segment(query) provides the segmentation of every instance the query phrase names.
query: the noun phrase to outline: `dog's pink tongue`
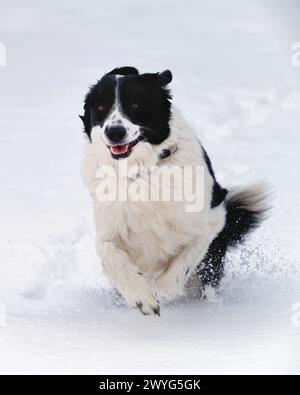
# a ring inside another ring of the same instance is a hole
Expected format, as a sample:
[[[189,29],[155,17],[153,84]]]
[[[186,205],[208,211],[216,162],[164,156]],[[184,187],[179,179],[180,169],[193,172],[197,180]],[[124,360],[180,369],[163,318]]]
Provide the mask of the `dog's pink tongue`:
[[[128,150],[128,148],[129,144],[124,145],[114,146],[110,147],[112,152],[115,154],[119,154],[118,155],[126,153]]]

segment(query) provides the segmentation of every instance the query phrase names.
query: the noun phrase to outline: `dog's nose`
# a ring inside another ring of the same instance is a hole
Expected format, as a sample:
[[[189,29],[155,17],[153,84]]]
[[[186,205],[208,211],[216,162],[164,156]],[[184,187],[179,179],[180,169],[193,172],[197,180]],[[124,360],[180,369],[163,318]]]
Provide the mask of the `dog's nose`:
[[[123,126],[117,125],[119,126],[112,126],[108,127],[105,129],[105,133],[109,140],[114,143],[118,143],[122,141],[126,134],[126,130]]]

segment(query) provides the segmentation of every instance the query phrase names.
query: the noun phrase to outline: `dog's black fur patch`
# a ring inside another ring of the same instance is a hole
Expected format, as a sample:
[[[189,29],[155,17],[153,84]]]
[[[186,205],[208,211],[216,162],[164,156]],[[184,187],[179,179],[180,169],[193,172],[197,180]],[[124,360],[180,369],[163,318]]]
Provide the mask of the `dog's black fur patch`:
[[[116,99],[116,84],[118,84],[118,89],[121,111],[131,122],[140,126],[141,130],[142,138],[152,144],[160,144],[169,136],[170,132],[169,125],[171,105],[171,96],[166,86],[172,79],[172,73],[168,70],[161,73],[153,73],[139,74],[137,69],[127,66],[114,69],[99,80],[96,84],[91,87],[89,93],[85,96],[84,115],[80,116],[84,125],[84,131],[90,139],[92,127],[99,125],[102,126]]]
[[[197,270],[201,277],[202,285],[211,285],[217,288],[224,274],[224,262],[227,249],[235,246],[244,241],[245,237],[253,230],[257,228],[264,219],[266,210],[262,210],[250,211],[243,207],[244,202],[242,197],[236,196],[225,200],[226,216],[226,221],[223,229],[213,241],[210,246],[205,258],[199,266]]]
[[[212,166],[210,159],[206,151],[203,147],[201,144],[201,146],[202,150],[204,159],[207,165],[209,172],[212,177],[214,182],[213,187],[212,193],[211,208],[217,207],[219,205],[223,202],[228,192],[226,189],[222,188],[218,182],[217,181]]]
[[[206,151],[201,145],[203,156],[208,168],[208,170],[214,181],[212,192],[211,208],[215,208],[224,202],[226,210],[226,221],[223,229],[212,242],[204,259],[198,267],[197,272],[201,275],[202,285],[210,285],[217,288],[224,274],[224,262],[226,253],[229,247],[233,247],[240,243],[250,231],[258,227],[263,218],[262,212],[258,211],[250,211],[242,207],[243,201],[238,198],[231,198],[226,200],[228,190],[221,187],[217,181],[215,175],[210,159]]]

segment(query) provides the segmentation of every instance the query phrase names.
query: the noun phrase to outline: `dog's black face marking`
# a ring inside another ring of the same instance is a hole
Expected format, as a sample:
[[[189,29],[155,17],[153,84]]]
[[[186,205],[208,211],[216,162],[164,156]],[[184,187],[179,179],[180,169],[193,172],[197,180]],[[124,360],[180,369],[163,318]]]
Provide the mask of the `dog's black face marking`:
[[[84,131],[91,141],[91,132],[94,127],[100,127],[99,131],[105,143],[111,150],[112,156],[117,159],[129,156],[131,151],[136,144],[143,140],[153,144],[161,144],[170,134],[169,124],[171,109],[171,97],[169,91],[166,87],[172,80],[172,73],[168,70],[161,73],[155,73],[139,74],[136,68],[130,67],[123,67],[114,69],[106,75],[91,88],[85,99],[84,114],[81,118],[84,124]],[[119,128],[124,128],[127,133],[119,133],[119,138],[115,132],[117,124]],[[114,139],[109,138],[114,135]]]
[[[120,82],[120,102],[125,115],[135,124],[140,125],[143,138],[151,144],[160,144],[168,137],[170,132],[169,127],[171,100],[169,92],[165,87],[171,80],[171,76],[166,72],[159,74],[146,74],[124,78]]]
[[[91,87],[90,90],[85,97],[84,104],[84,115],[80,117],[83,122],[84,126],[84,131],[87,135],[91,141],[91,132],[93,127],[97,125],[103,125],[104,120],[107,115],[112,107],[115,99],[115,90],[114,88],[116,84],[115,77],[107,75],[103,78],[96,84]]]
[[[83,117],[81,117],[84,123],[85,128],[85,132],[90,138],[91,132],[92,127],[99,125],[103,125],[104,121],[111,109],[115,101],[116,95],[115,96],[116,82],[116,78],[112,75],[108,74],[99,81],[98,83],[91,87],[90,92],[86,95],[84,108],[85,112]]]

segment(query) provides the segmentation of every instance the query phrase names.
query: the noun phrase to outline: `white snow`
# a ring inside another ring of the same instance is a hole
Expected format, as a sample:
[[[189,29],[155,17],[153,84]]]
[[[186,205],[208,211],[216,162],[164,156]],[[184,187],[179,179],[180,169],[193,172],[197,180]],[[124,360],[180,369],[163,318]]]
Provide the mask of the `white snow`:
[[[300,188],[299,184],[300,120],[300,67],[292,64],[292,45],[300,40],[300,6],[298,1],[181,0],[113,0],[78,2],[63,0],[44,3],[32,0],[26,2],[2,0],[0,15],[0,40],[6,47],[6,67],[0,66],[0,318],[0,373],[80,373],[85,374],[124,373],[300,373],[300,285]],[[174,100],[197,131],[212,160],[219,181],[226,186],[239,185],[265,177],[274,187],[274,206],[270,218],[242,248],[229,254],[220,297],[210,290],[207,301],[184,300],[163,307],[161,319],[146,318],[123,304],[101,272],[101,266],[94,249],[94,231],[90,198],[81,181],[79,169],[83,139],[79,117],[86,88],[105,72],[122,65],[133,65],[144,71],[161,71],[170,67],[174,75],[172,86]]]

